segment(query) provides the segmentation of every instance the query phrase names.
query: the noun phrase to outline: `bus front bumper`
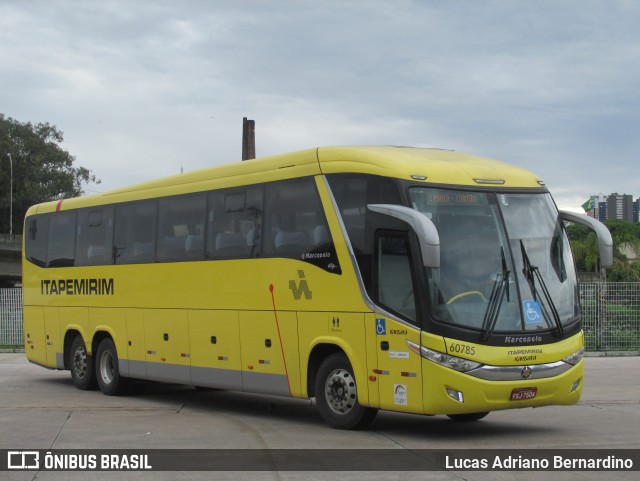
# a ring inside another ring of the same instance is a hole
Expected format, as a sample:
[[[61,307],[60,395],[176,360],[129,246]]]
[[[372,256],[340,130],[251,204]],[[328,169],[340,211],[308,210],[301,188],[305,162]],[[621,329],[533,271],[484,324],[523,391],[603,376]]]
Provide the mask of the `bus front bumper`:
[[[423,359],[423,371],[424,377],[423,402],[425,414],[460,414],[552,405],[570,405],[578,402],[582,391],[584,360],[579,362],[563,372],[549,377],[514,380],[504,380],[484,379],[454,370]],[[526,366],[513,366],[520,371],[524,370],[523,376],[527,375]],[[535,372],[536,366],[531,366]]]

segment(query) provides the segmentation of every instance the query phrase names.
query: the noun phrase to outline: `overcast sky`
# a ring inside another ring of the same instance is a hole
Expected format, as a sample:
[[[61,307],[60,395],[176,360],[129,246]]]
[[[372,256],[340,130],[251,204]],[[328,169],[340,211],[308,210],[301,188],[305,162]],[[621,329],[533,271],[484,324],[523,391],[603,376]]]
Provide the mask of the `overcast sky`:
[[[77,165],[89,168],[103,183],[87,187],[94,193],[145,180],[241,159],[242,116],[256,120],[257,155],[262,156],[325,145],[385,144],[441,147],[500,159],[534,171],[544,179],[561,207],[577,208],[594,192],[640,194],[639,151],[640,139],[640,1],[607,0],[527,1],[522,0],[326,1],[275,0],[265,1],[24,1],[0,0],[0,112],[19,121],[49,122],[64,131],[64,148],[77,158]]]

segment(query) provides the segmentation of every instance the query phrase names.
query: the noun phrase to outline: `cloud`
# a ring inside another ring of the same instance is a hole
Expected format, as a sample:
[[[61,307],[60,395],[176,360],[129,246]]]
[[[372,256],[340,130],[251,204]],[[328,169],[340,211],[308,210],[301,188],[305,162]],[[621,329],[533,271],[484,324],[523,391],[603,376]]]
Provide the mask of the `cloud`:
[[[256,119],[257,154],[266,155],[326,144],[402,144],[438,146],[494,157],[531,169],[547,180],[561,202],[574,202],[593,191],[639,193],[638,177],[632,172],[638,146],[639,105],[636,90],[640,66],[640,35],[636,27],[640,6],[635,2],[500,2],[339,1],[226,2],[112,1],[82,3],[62,1],[0,4],[0,97],[3,113],[23,121],[49,121],[64,130],[68,150],[103,180],[102,190],[187,169],[239,159],[242,116]]]

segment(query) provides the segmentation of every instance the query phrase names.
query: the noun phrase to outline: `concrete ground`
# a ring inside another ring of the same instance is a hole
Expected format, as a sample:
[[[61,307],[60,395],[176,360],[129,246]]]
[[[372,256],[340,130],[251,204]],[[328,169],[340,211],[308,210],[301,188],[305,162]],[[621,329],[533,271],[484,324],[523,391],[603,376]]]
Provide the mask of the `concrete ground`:
[[[127,397],[106,397],[98,391],[78,391],[72,384],[68,371],[52,371],[30,364],[22,353],[1,353],[0,358],[0,449],[196,449],[246,448],[253,449],[467,449],[490,448],[528,449],[533,448],[556,449],[621,448],[640,450],[640,384],[638,377],[640,357],[608,357],[586,358],[584,391],[580,403],[574,406],[516,410],[496,412],[475,423],[452,423],[444,416],[431,417],[381,412],[367,431],[336,431],[325,426],[310,401],[288,399],[163,384],[149,384]],[[254,472],[155,472],[142,473],[91,472],[91,479],[123,480],[230,479],[286,480],[290,479],[471,480],[541,480],[638,479],[638,472],[480,472],[476,471],[382,472],[371,471],[325,472],[266,471]],[[83,480],[90,475],[82,472],[0,472],[0,480]]]

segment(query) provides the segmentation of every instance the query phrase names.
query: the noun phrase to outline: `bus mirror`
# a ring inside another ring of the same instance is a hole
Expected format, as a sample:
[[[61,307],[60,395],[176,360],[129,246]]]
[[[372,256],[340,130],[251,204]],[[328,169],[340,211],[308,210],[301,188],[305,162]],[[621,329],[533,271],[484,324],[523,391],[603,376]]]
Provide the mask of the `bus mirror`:
[[[560,211],[560,216],[562,220],[583,225],[595,232],[598,241],[600,262],[601,267],[610,267],[613,263],[613,243],[611,235],[609,231],[605,225],[599,221],[591,217],[584,215],[568,211]]]
[[[366,207],[372,211],[393,217],[403,221],[410,225],[418,237],[422,256],[423,266],[431,268],[438,268],[440,265],[440,246],[439,237],[437,229],[431,220],[423,214],[414,209],[404,206],[389,204],[370,204]]]

